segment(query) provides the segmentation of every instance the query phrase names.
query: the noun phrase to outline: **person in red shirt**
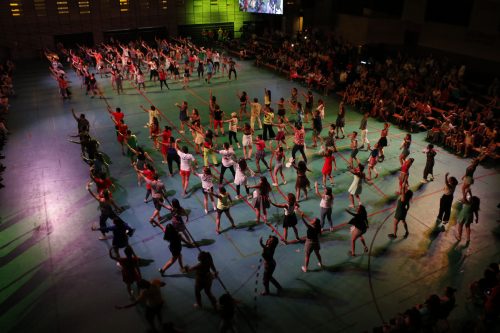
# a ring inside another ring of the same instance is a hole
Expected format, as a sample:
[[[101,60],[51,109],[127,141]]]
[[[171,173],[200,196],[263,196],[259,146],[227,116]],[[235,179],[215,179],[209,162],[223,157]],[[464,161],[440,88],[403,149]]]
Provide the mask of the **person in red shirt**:
[[[263,136],[258,134],[257,139],[255,142],[256,148],[256,161],[257,173],[261,173],[260,166],[260,162],[262,159],[262,161],[268,170],[270,169],[268,164],[265,159],[265,148],[266,144],[262,137]]]
[[[151,164],[146,164],[146,168],[143,170],[138,170],[147,180],[152,181],[154,180],[154,175],[155,177],[156,172],[154,168]],[[146,195],[144,201],[146,204],[148,201],[149,197],[151,194],[151,184],[146,182]]]
[[[409,174],[409,170],[414,161],[414,158],[410,158],[404,162],[401,168],[401,171],[399,177],[399,185],[397,193],[402,193],[404,185],[408,184]]]
[[[122,113],[120,108],[118,106],[114,112],[112,112],[110,107],[108,107],[108,111],[110,115],[115,123],[116,124],[120,123],[124,118],[124,114]]]
[[[69,99],[70,97],[70,95],[68,87],[69,87],[68,82],[64,79],[64,75],[60,75],[57,79],[58,84],[60,91],[60,93],[64,100],[65,99]]]
[[[117,139],[121,146],[122,154],[123,155],[125,155],[125,151],[124,149],[125,143],[125,139],[127,136],[128,127],[122,120],[115,126],[117,133]]]
[[[160,142],[161,149],[161,153],[163,158],[162,162],[163,164],[167,164],[167,159],[168,149],[170,145],[170,139],[172,135],[172,131],[170,127],[165,125],[164,129],[161,134],[161,144]]]
[[[91,174],[91,178],[94,182],[96,185],[99,196],[102,196],[104,191],[107,190],[109,191],[109,195],[111,198],[111,193],[109,190],[113,185],[112,181],[103,173],[99,174],[100,175],[95,176]]]

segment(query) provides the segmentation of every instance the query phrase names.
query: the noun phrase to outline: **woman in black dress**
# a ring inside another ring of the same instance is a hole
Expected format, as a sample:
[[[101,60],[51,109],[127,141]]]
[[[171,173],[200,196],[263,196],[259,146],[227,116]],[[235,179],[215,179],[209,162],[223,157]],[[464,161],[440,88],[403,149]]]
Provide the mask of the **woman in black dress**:
[[[179,234],[173,225],[174,224],[167,224],[164,230],[164,234],[163,239],[169,242],[169,249],[172,255],[172,257],[165,263],[163,267],[158,270],[163,277],[165,271],[171,266],[178,260],[182,272],[184,269],[181,252],[182,248],[181,238]]]
[[[410,207],[410,202],[414,193],[408,188],[408,183],[404,183],[401,193],[398,200],[394,217],[394,233],[388,235],[388,237],[392,239],[397,238],[397,230],[399,222],[402,222],[405,229],[404,239],[409,235],[408,227],[406,221],[406,216],[408,211]]]
[[[260,182],[256,185],[248,186],[249,189],[254,188],[258,190],[258,193],[255,199],[254,207],[256,210],[256,222],[260,224],[261,209],[264,216],[264,218],[267,224],[267,210],[270,206],[269,194],[271,190],[271,187],[266,177],[260,177]]]
[[[211,254],[208,252],[200,252],[198,256],[198,264],[192,267],[185,265],[185,271],[188,272],[195,271],[196,275],[195,280],[195,289],[196,303],[193,305],[197,308],[202,308],[201,295],[201,291],[204,290],[211,303],[215,310],[217,310],[217,302],[214,296],[211,291],[212,282],[215,276],[216,278],[218,273],[216,270]]]
[[[366,253],[369,251],[364,238],[363,235],[367,231],[368,227],[367,213],[365,208],[363,205],[359,205],[357,209],[356,213],[350,211],[346,209],[346,211],[354,217],[347,223],[352,224],[351,231],[351,251],[349,251],[349,256],[356,256],[355,251],[355,242],[359,237],[364,247],[364,252]]]
[[[278,292],[282,290],[282,287],[279,283],[273,276],[276,266],[276,261],[274,260],[274,256],[275,250],[279,242],[278,238],[271,235],[264,244],[261,237],[259,241],[260,245],[263,249],[262,256],[264,263],[264,267],[263,282],[265,290],[260,294],[265,296],[270,294],[269,287],[269,281],[278,289]]]
[[[295,184],[297,202],[298,201],[300,201],[300,197],[301,189],[304,193],[306,201],[308,197],[307,192],[308,188],[310,188],[310,182],[307,177],[306,173],[307,171],[312,172],[312,171],[307,168],[306,162],[302,161],[300,161],[296,166],[294,162],[292,165],[296,170],[297,171],[296,186]]]
[[[284,234],[284,240],[287,244],[287,240],[288,228],[291,227],[295,234],[297,241],[299,240],[298,231],[296,226],[297,224],[297,219],[296,215],[295,210],[299,208],[295,195],[291,193],[288,193],[287,198],[287,203],[281,204],[277,204],[271,201],[270,202],[273,206],[284,209],[284,218],[283,222]]]
[[[323,267],[322,260],[319,250],[320,250],[319,236],[321,233],[321,227],[319,218],[314,219],[312,223],[307,222],[304,217],[304,213],[301,213],[302,220],[307,228],[307,234],[305,246],[305,261],[304,266],[301,267],[303,272],[308,272],[308,266],[311,253],[314,252],[318,260],[318,265],[321,269]]]

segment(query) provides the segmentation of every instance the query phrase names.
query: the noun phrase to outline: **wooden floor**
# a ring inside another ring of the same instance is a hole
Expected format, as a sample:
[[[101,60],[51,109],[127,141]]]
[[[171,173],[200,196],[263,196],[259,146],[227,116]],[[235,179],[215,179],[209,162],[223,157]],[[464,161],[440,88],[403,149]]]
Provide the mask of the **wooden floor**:
[[[373,186],[364,186],[362,199],[370,215],[370,227],[366,235],[370,252],[355,258],[348,257],[350,234],[345,211],[348,205],[347,189],[352,180],[345,164],[350,152],[345,149],[336,155],[339,170],[335,174],[334,222],[338,229],[321,237],[321,250],[325,266],[324,270],[316,269],[316,259],[312,256],[310,273],[302,273],[303,244],[280,245],[276,252],[277,267],[275,276],[285,289],[280,297],[262,297],[257,295],[262,289],[259,238],[266,237],[274,231],[263,224],[247,231],[255,217],[247,203],[238,202],[231,210],[240,228],[215,235],[215,213],[204,214],[199,181],[191,177],[193,192],[186,200],[181,198],[180,176],[168,177],[158,152],[153,153],[168,190],[190,211],[189,231],[213,254],[222,282],[240,303],[237,321],[238,332],[362,332],[378,325],[433,293],[441,294],[448,284],[458,289],[458,305],[449,319],[453,330],[460,331],[466,321],[477,318],[477,309],[466,300],[469,283],[480,277],[485,267],[500,258],[498,212],[500,176],[498,169],[478,167],[473,191],[481,200],[480,223],[474,226],[470,246],[455,241],[456,227],[454,221],[441,233],[433,233],[445,172],[460,179],[470,161],[440,150],[436,159],[435,181],[421,186],[420,181],[425,160],[422,150],[426,145],[424,133],[413,134],[412,156],[416,160],[409,180],[415,193],[408,219],[410,234],[407,239],[388,240],[387,234],[391,232],[397,178],[399,147],[405,132],[391,126],[387,160],[378,167],[381,174]],[[99,214],[96,203],[85,190],[89,167],[80,159],[80,146],[68,142],[69,135],[76,134],[76,124],[69,112],[85,113],[91,124],[91,132],[101,143],[100,149],[112,158],[111,173],[118,186],[113,198],[129,208],[120,216],[138,230],[130,240],[136,252],[143,260],[142,275],[147,278],[160,277],[157,270],[171,255],[160,231],[146,223],[154,208],[142,202],[146,189],[137,186],[136,176],[116,141],[114,127],[105,110],[105,100],[86,96],[73,72],[69,72],[73,93],[72,101],[62,102],[58,95],[57,85],[49,75],[44,62],[20,65],[14,80],[18,96],[12,99],[8,125],[13,132],[5,150],[7,170],[4,174],[6,188],[0,191],[0,332],[142,332],[148,329],[141,307],[118,311],[113,307],[129,302],[120,272],[108,256],[109,242],[97,241],[97,233],[90,231]],[[198,107],[206,124],[210,87],[226,115],[238,109],[237,91],[247,91],[250,97],[263,100],[264,88],[271,89],[275,101],[281,96],[288,98],[292,83],[242,61],[237,82],[219,77],[210,85],[194,80],[188,89],[183,90],[180,83],[171,83],[171,90],[162,91],[150,83],[145,94],[139,94],[127,81],[125,95],[117,96],[111,89],[109,79],[98,79],[111,106],[122,108],[127,123],[142,144],[152,151],[145,124],[148,117],[138,106],[154,103],[174,124],[178,124],[178,112],[173,103],[188,101],[191,108]],[[205,309],[194,310],[194,276],[181,274],[175,264],[167,273],[163,292],[166,303],[164,317],[186,332],[217,332],[219,316],[210,309],[208,299],[204,298]],[[294,192],[295,172],[288,168],[285,173],[289,183],[272,192],[272,201],[283,202],[282,193]],[[312,171],[311,181],[320,180],[323,161],[312,148],[307,150]],[[310,217],[318,213],[319,201],[310,193],[309,199],[299,204]],[[359,128],[360,114],[348,109],[346,131],[351,132]],[[335,120],[339,101],[326,97],[327,123]],[[272,226],[281,234],[282,209],[270,208]],[[373,142],[378,138],[382,123],[369,119],[369,138]],[[183,248],[184,263],[196,263],[197,249]],[[224,293],[221,284],[215,281],[213,289],[217,297]],[[368,152],[358,154],[363,162],[367,160]],[[228,221],[223,217],[223,228],[229,227]],[[299,233],[305,236],[305,228],[300,225]],[[345,146],[349,141],[344,140],[338,145]]]

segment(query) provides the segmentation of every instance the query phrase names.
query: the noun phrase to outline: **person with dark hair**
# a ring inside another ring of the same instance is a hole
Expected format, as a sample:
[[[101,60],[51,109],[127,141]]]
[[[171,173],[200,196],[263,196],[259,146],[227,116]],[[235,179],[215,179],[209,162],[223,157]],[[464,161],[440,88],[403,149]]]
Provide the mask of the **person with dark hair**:
[[[276,135],[273,129],[274,111],[271,107],[267,106],[266,105],[263,109],[264,114],[263,123],[263,138],[265,141],[274,139]]]
[[[295,157],[298,150],[301,154],[306,164],[307,162],[307,157],[306,157],[304,148],[305,146],[305,131],[301,123],[296,123],[294,128],[294,145],[292,149],[292,157],[295,161]]]
[[[124,309],[129,308],[135,306],[140,303],[144,304],[146,310],[145,315],[148,322],[152,330],[156,332],[155,319],[158,319],[161,328],[163,325],[162,310],[164,303],[160,288],[165,286],[166,284],[158,279],[154,279],[150,281],[143,279],[138,282],[139,294],[135,299],[133,303],[123,306],[116,306],[116,309]]]
[[[243,132],[242,140],[243,152],[243,156],[245,160],[251,160],[252,152],[252,146],[253,144],[252,135],[254,131],[248,123],[245,123],[242,130]]]
[[[209,157],[211,157],[212,161],[212,162],[216,167],[218,164],[217,159],[215,154],[214,151],[213,133],[211,130],[207,130],[204,137],[203,148],[203,154],[204,166],[208,166],[209,164]]]
[[[85,132],[88,133],[90,128],[90,126],[89,122],[86,118],[85,114],[81,113],[79,117],[77,117],[73,108],[72,107],[71,111],[74,118],[77,122],[78,134],[85,133]]]
[[[128,237],[134,235],[135,229],[131,228],[128,224],[119,217],[114,215],[113,220],[113,226],[108,227],[108,226],[101,227],[93,226],[92,230],[96,231],[98,230],[104,234],[108,232],[113,232],[112,246],[112,250],[116,253],[116,256],[119,256],[119,249],[124,248],[128,246]]]
[[[182,104],[176,103],[175,102],[175,106],[177,106],[179,110],[179,119],[181,123],[180,126],[179,133],[183,134],[184,132],[184,126],[188,121],[189,120],[188,113],[188,103],[185,101],[184,100]]]
[[[213,189],[214,186],[213,182],[213,178],[210,167],[204,167],[202,173],[196,173],[193,168],[194,174],[195,175],[200,178],[202,187],[202,190],[204,198],[204,203],[203,201],[205,214],[208,214],[208,203],[209,197],[212,203],[213,209],[216,212],[216,208]]]
[[[279,293],[283,288],[279,283],[273,276],[276,266],[276,262],[274,258],[274,254],[279,242],[278,238],[276,236],[270,235],[265,244],[262,242],[262,236],[259,240],[260,245],[263,249],[262,253],[262,257],[264,261],[264,268],[263,279],[264,291],[260,293],[263,297],[270,294],[269,285],[270,282],[276,287]]]
[[[217,277],[218,272],[216,270],[211,253],[203,251],[198,254],[198,264],[192,267],[185,265],[185,271],[188,272],[194,271],[196,273],[195,282],[195,290],[196,302],[194,305],[197,309],[202,307],[201,295],[201,291],[205,291],[205,293],[209,299],[214,309],[217,310],[217,303],[216,299],[212,293],[211,288],[214,277]]]
[[[140,270],[139,265],[139,259],[134,252],[131,246],[127,245],[124,250],[125,257],[120,257],[117,253],[113,251],[113,248],[110,248],[109,253],[110,258],[116,261],[121,270],[122,276],[122,280],[126,285],[128,293],[132,298],[133,296],[132,283],[138,283],[142,279]]]
[[[103,191],[102,193],[98,195],[93,192],[90,187],[91,181],[89,181],[86,186],[87,189],[93,198],[99,202],[100,215],[99,222],[101,233],[99,240],[107,240],[106,231],[105,231],[107,219],[113,219],[116,217],[118,217],[114,210],[118,212],[122,210],[116,203],[110,195],[108,190]]]
[[[242,119],[243,115],[248,116],[247,107],[248,102],[249,98],[246,92],[247,91],[242,91],[242,93],[237,92],[237,96],[239,100],[240,103],[239,118]]]
[[[353,169],[349,169],[349,171],[353,174],[354,178],[352,183],[348,189],[349,197],[351,203],[349,207],[354,208],[355,207],[355,203],[354,199],[355,197],[358,201],[358,205],[361,205],[360,195],[362,192],[362,185],[363,181],[369,182],[367,181],[364,172],[364,166],[363,164],[359,164],[357,168]]]
[[[475,223],[478,224],[478,214],[480,207],[480,199],[476,196],[472,196],[470,189],[463,195],[462,201],[462,206],[457,218],[458,226],[458,235],[456,235],[456,239],[460,242],[462,237],[463,227],[465,226],[467,238],[467,243],[470,243],[471,225],[475,218]]]
[[[366,210],[364,206],[360,204],[357,209],[356,213],[350,211],[350,210],[346,209],[346,212],[354,217],[347,223],[351,225],[351,249],[349,252],[349,256],[356,256],[355,251],[355,243],[358,238],[360,239],[364,247],[364,252],[366,253],[368,252],[368,248],[366,244],[365,240],[363,236],[366,232],[368,228],[368,223],[367,214]]]
[[[148,153],[144,151],[144,150],[141,146],[137,146],[136,149],[129,145],[126,146],[128,146],[128,150],[132,153],[137,157],[135,162],[133,162],[133,166],[137,172],[138,187],[142,185],[142,178],[141,176],[146,169],[147,164],[148,165],[146,161],[149,161],[150,163],[154,163],[154,161]]]
[[[345,122],[345,118],[346,112],[344,102],[342,101],[339,105],[339,110],[337,118],[335,123],[336,127],[336,134],[335,138],[338,139],[344,139],[345,135],[344,130]],[[340,138],[338,133],[342,133],[342,137]]]
[[[254,203],[254,207],[256,210],[256,222],[260,224],[261,209],[263,213],[267,224],[267,209],[270,208],[270,203],[269,194],[271,190],[271,187],[267,180],[267,177],[261,176],[258,184],[252,186],[248,186],[248,188],[253,188],[257,189],[256,194],[254,191],[254,196],[255,200]]]
[[[351,140],[350,147],[351,151],[349,161],[348,159],[349,168],[353,168],[354,166],[353,164],[354,160],[356,161],[359,166],[360,162],[358,158],[357,157],[358,151],[359,153],[358,145],[358,141],[357,137],[358,133],[354,130],[353,133],[348,135],[348,136]]]
[[[383,161],[385,157],[384,152],[384,147],[388,146],[388,142],[387,137],[388,137],[390,124],[388,123],[384,123],[384,127],[381,132],[381,136],[378,141],[377,144],[378,142],[379,151],[380,151],[378,159],[379,159],[379,163]]]
[[[172,255],[172,256],[159,270],[160,274],[163,276],[166,270],[170,267],[178,260],[182,272],[184,269],[181,252],[182,248],[181,238],[179,234],[171,222],[165,226],[163,239],[169,242],[169,249]]]
[[[163,206],[171,211],[171,218],[172,224],[177,232],[178,232],[180,237],[183,242],[189,245],[194,245],[194,240],[190,236],[186,228],[185,223],[188,223],[189,217],[188,213],[180,204],[179,200],[174,198],[171,202],[171,205]],[[186,217],[186,221],[184,223],[183,217]]]
[[[318,186],[318,182],[315,182],[315,192],[317,196],[321,199],[320,203],[320,207],[321,227],[324,228],[325,224],[325,218],[328,219],[330,226],[330,231],[333,231],[332,213],[332,209],[334,200],[333,192],[331,187],[324,187],[324,190],[322,194],[319,191]]]
[[[409,176],[409,172],[414,160],[413,158],[408,158],[410,159],[405,160],[402,165],[399,177],[399,184],[397,192],[398,194],[402,192],[405,185],[408,185]]]
[[[440,204],[436,222],[439,224],[441,221],[444,225],[448,223],[451,213],[451,208],[453,200],[453,196],[458,182],[456,178],[452,176],[453,177],[448,177],[449,173],[447,172],[445,175],[445,186],[443,189],[444,192],[440,200]]]
[[[465,174],[462,178],[463,183],[462,186],[462,194],[465,198],[466,192],[467,194],[470,190],[471,185],[474,183],[474,174],[478,165],[479,165],[480,159],[476,158],[471,161],[471,163],[467,168]]]
[[[149,221],[153,227],[159,226],[161,222],[161,218],[160,213],[162,207],[166,207],[164,201],[167,196],[165,187],[163,183],[159,178],[159,177],[156,173],[151,181],[142,174],[141,175],[147,184],[151,186],[151,194],[155,210]],[[157,218],[157,222],[155,222],[155,218]]]
[[[234,60],[230,57],[228,63],[229,66],[228,79],[231,80],[231,74],[234,73],[235,80],[237,80],[237,79],[236,64]]]
[[[313,143],[312,147],[315,148],[317,147],[317,143],[319,140],[321,144],[322,143],[322,139],[320,135],[323,128],[321,115],[319,111],[316,109],[313,113],[312,118],[312,123],[313,135],[312,137]]]
[[[235,171],[234,184],[236,185],[237,199],[238,199],[242,197],[240,194],[241,189],[241,185],[244,185],[246,192],[247,195],[250,199],[249,187],[248,189],[247,182],[247,178],[250,174],[250,176],[254,176],[255,174],[248,166],[245,158],[240,158],[240,160],[235,165]]]
[[[388,235],[389,238],[393,239],[397,238],[397,232],[398,224],[402,221],[405,231],[404,238],[407,238],[409,234],[408,227],[406,221],[406,216],[408,211],[410,207],[410,202],[414,193],[408,187],[408,183],[404,183],[397,201],[395,214],[394,217],[394,232]]]
[[[312,112],[314,101],[314,97],[312,91],[309,90],[307,93],[302,93],[305,99],[305,108],[304,106],[305,116],[304,121],[306,124],[309,120],[309,116],[312,116]]]
[[[219,190],[219,194],[213,194],[218,198],[217,205],[216,230],[216,234],[220,234],[220,221],[222,213],[225,213],[229,220],[233,229],[237,227],[236,226],[232,217],[230,213],[230,207],[232,203],[232,199],[231,197],[224,187],[222,186]]]
[[[278,173],[280,174],[282,179],[282,183],[285,184],[287,183],[284,177],[283,170],[285,155],[284,150],[282,146],[278,146],[274,153],[275,157],[276,163],[273,170],[273,186],[278,186],[279,181],[278,180]]]
[[[236,302],[229,293],[225,293],[219,297],[219,312],[221,316],[220,331],[222,333],[229,332],[233,332],[233,333],[237,332],[237,331],[234,325],[234,316],[235,312]]]
[[[164,128],[160,135],[161,137],[160,147],[161,147],[160,151],[163,159],[161,163],[166,164],[168,163],[167,159],[168,149],[170,145],[170,140],[172,136],[172,131],[170,127],[168,126],[164,126]]]
[[[305,255],[304,264],[301,268],[303,272],[307,272],[311,253],[314,252],[318,260],[318,265],[321,269],[323,267],[322,260],[320,253],[320,248],[319,237],[321,233],[321,229],[320,220],[316,217],[310,224],[305,218],[305,214],[301,213],[302,220],[307,229],[307,233],[304,251]]]
[[[262,135],[258,134],[255,142],[256,148],[256,153],[255,158],[256,158],[255,162],[257,170],[257,173],[261,173],[260,165],[260,161],[262,161],[268,170],[270,169],[268,164],[265,158],[266,153],[265,152],[265,146],[266,146],[265,142],[262,137]]]
[[[287,243],[288,228],[291,227],[295,234],[296,240],[299,241],[300,239],[298,235],[298,231],[296,226],[297,224],[296,210],[299,208],[299,204],[297,203],[295,195],[291,193],[287,193],[287,202],[283,204],[279,204],[275,203],[270,200],[269,203],[278,208],[283,208],[284,210],[283,229],[284,227],[284,236],[283,236],[285,244]]]
[[[370,150],[370,142],[368,138],[368,134],[367,123],[369,116],[369,112],[364,112],[363,117],[361,120],[359,129],[361,130],[361,147],[360,145],[359,149],[364,149],[365,145],[365,142],[367,145],[367,150]]]
[[[306,201],[308,197],[307,192],[310,187],[310,182],[308,178],[307,177],[307,171],[312,172],[310,169],[308,169],[305,161],[298,161],[300,162],[296,166],[295,161],[293,164],[292,162],[292,167],[296,170],[297,174],[295,188],[297,201],[301,201],[300,200],[301,189],[303,191],[305,196]]]
[[[427,183],[428,181],[428,175],[430,174],[431,178],[430,179],[431,181],[434,180],[433,172],[434,162],[435,157],[437,153],[437,152],[434,148],[434,144],[429,144],[426,149],[422,152],[426,154],[426,162],[423,173],[423,178],[421,182],[422,183]]]
[[[183,194],[184,197],[187,196],[187,189],[189,185],[189,179],[191,171],[192,165],[197,163],[192,154],[189,153],[187,146],[183,146],[181,151],[179,147],[178,143],[181,139],[177,139],[175,143],[175,147],[178,154],[180,158],[180,173],[182,182]]]
[[[235,155],[235,153],[233,149],[228,142],[224,142],[223,147],[224,149],[218,151],[218,153],[222,155],[221,168],[219,182],[221,184],[225,183],[224,182],[224,175],[227,169],[229,169],[234,179],[235,175],[234,165],[236,162],[234,161]]]
[[[376,165],[378,162],[378,158],[379,152],[378,143],[375,143],[373,150],[371,150],[368,161],[368,171],[367,180],[372,180],[372,173],[371,175],[372,169],[375,173],[375,177],[373,178],[376,178],[380,175],[376,169]]]
[[[402,151],[399,157],[399,162],[402,167],[407,158],[410,154],[410,148],[412,140],[411,134],[406,134],[406,135],[400,147],[401,150],[402,148]]]

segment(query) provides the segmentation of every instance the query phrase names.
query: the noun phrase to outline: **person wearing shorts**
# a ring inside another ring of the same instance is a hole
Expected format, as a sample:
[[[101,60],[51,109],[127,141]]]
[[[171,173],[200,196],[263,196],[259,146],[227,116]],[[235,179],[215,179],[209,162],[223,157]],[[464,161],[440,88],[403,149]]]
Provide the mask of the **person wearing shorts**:
[[[184,133],[184,127],[185,123],[187,123],[189,119],[188,114],[188,103],[185,101],[181,104],[176,103],[175,105],[179,108],[179,119],[181,123],[179,133]]]
[[[307,222],[304,217],[304,215],[302,212],[302,220],[307,229],[306,243],[304,249],[305,257],[304,266],[301,267],[303,272],[306,273],[308,270],[308,266],[311,253],[314,252],[318,260],[318,265],[321,269],[323,267],[322,260],[320,253],[320,249],[319,236],[321,233],[321,227],[319,218],[314,219],[312,223]]]
[[[189,179],[191,171],[191,165],[196,162],[192,154],[188,154],[188,148],[185,146],[179,149],[178,143],[181,139],[177,139],[175,145],[176,149],[181,161],[180,166],[180,174],[182,179],[183,195],[187,197],[187,188],[189,184]]]
[[[217,234],[220,234],[220,219],[223,212],[228,218],[230,222],[233,229],[237,227],[236,226],[232,217],[230,213],[230,207],[232,203],[232,201],[231,197],[224,187],[220,187],[219,194],[214,195],[218,197],[217,208],[216,226],[216,230]]]
[[[218,136],[218,131],[220,127],[221,134],[224,135],[223,120],[223,116],[224,112],[220,109],[219,105],[216,104],[215,106],[214,113],[214,131],[216,136]]]

